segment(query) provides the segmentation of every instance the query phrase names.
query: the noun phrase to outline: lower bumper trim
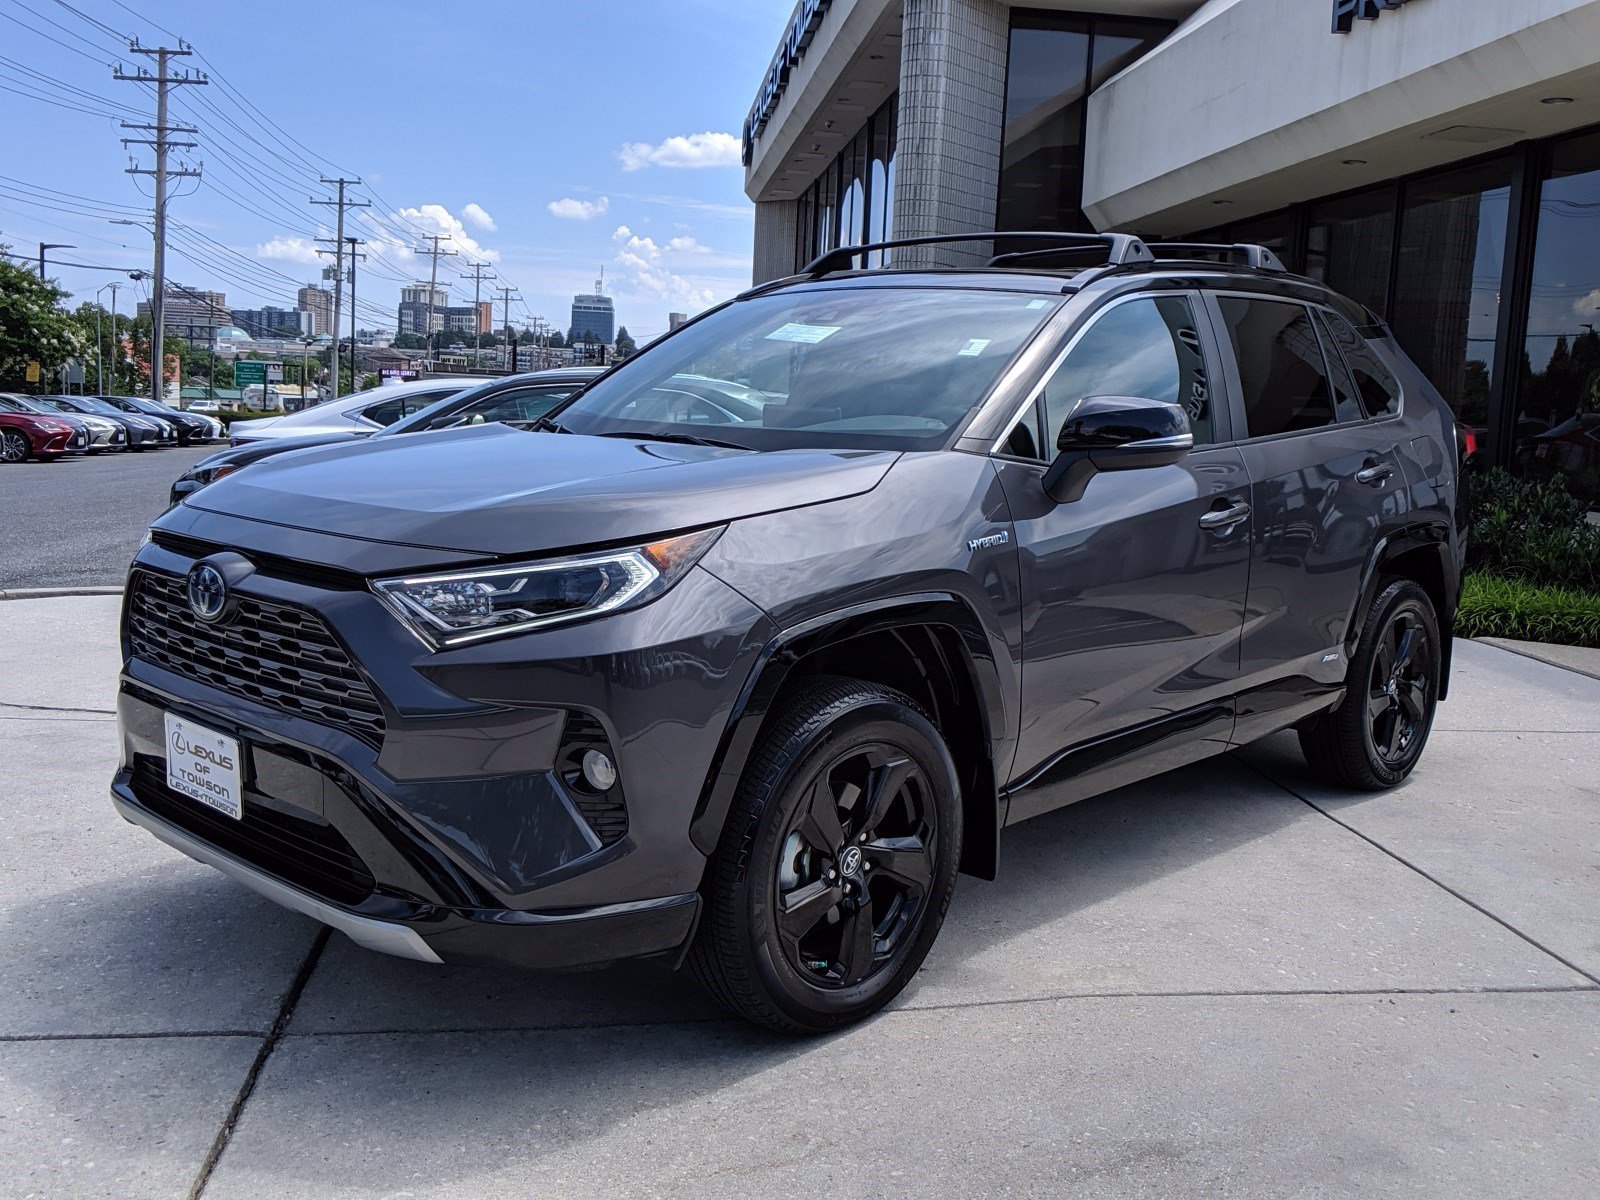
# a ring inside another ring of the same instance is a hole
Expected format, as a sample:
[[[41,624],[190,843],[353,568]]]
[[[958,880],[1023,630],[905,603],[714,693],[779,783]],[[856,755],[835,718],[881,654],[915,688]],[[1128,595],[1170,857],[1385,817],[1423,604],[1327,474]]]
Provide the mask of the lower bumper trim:
[[[400,957],[435,964],[443,961],[415,930],[401,924],[351,914],[269,876],[229,854],[189,835],[139,807],[127,803],[113,791],[112,800],[120,815],[184,854],[227,875],[279,905],[307,915],[343,933],[361,946]]]

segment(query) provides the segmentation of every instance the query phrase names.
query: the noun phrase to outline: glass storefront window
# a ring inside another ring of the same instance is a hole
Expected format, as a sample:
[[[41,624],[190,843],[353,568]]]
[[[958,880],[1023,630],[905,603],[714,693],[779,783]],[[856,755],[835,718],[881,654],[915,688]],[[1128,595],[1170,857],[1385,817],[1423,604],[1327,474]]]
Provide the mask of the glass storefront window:
[[[800,197],[796,216],[797,269],[823,253],[843,245],[891,238],[898,108],[897,97],[891,96],[825,169],[811,189]],[[883,265],[887,257],[876,253],[868,265]]]
[[[1081,209],[1084,130],[1087,94],[1158,43],[1172,29],[1169,23],[1014,11],[1010,34],[1001,169],[996,228],[1003,230],[1093,231]]]
[[[1509,156],[1406,183],[1392,313],[1387,314],[1397,339],[1463,422],[1482,428],[1489,423],[1489,385],[1495,369],[1494,346],[1507,227],[1512,162]]]
[[[1540,477],[1562,472],[1572,493],[1600,507],[1600,335],[1595,331],[1600,324],[1600,133],[1592,133],[1556,145],[1551,152],[1550,169],[1541,189],[1517,419],[1512,440],[1512,463],[1520,472]]]
[[[1305,273],[1381,315],[1385,314],[1393,248],[1396,189],[1391,185],[1318,204],[1310,211]]]

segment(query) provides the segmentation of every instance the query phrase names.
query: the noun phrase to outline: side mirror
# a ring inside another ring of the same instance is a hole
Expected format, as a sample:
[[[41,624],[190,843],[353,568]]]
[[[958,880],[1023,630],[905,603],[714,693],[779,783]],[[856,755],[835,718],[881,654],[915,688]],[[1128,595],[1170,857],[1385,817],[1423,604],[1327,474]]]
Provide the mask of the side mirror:
[[[1058,503],[1074,502],[1082,496],[1092,476],[1102,471],[1132,470],[1176,464],[1193,448],[1193,436],[1186,411],[1177,404],[1137,397],[1090,396],[1083,399],[1064,422],[1057,441],[1058,455],[1044,475],[1043,488]]]

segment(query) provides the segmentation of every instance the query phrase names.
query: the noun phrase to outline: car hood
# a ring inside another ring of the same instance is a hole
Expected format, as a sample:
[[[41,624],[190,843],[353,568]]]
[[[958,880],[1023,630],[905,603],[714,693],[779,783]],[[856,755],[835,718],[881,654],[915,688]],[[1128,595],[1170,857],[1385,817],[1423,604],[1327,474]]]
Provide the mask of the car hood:
[[[899,456],[891,451],[801,449],[760,453],[701,446],[525,431],[495,424],[306,450],[269,459],[214,483],[185,501],[187,507],[353,538],[474,554],[509,556],[646,539],[654,535],[843,498],[872,490]]]
[[[259,440],[217,451],[196,463],[191,473],[229,463],[241,466],[294,450],[345,443],[364,439],[371,435],[368,431],[352,430],[348,432],[324,433]]]

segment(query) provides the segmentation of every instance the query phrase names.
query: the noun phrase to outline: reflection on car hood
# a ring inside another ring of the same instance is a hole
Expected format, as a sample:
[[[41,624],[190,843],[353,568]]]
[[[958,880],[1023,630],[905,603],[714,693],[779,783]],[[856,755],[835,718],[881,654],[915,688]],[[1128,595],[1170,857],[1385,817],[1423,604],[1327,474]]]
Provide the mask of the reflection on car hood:
[[[491,555],[532,555],[560,549],[619,542],[857,495],[873,489],[899,455],[891,451],[801,449],[762,453],[689,445],[522,431],[495,424],[306,450],[269,459],[199,491],[184,504],[203,510],[360,539]]]
[[[221,450],[204,458],[191,469],[191,474],[226,464],[240,466],[294,450],[360,440],[370,436],[370,431],[352,430],[348,432],[333,432],[262,440]]]

